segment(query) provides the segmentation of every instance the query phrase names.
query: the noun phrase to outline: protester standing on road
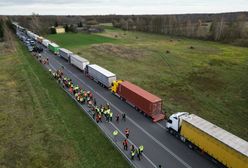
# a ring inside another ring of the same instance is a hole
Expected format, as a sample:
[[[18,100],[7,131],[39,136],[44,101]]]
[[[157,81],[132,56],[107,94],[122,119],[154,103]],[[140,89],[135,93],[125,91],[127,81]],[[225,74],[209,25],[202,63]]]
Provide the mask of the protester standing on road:
[[[106,109],[110,109],[110,104],[108,103],[107,102]]]
[[[140,155],[142,156],[143,150],[144,150],[144,146],[142,145],[139,146]]]
[[[128,150],[128,142],[126,138],[123,142],[123,144],[124,150]]]
[[[100,114],[98,114],[99,118],[99,121],[102,122],[102,115]]]
[[[109,118],[110,116],[110,120],[112,123],[113,114],[114,113],[110,111]]]
[[[96,122],[99,123],[99,114],[97,112],[96,117]]]
[[[126,114],[124,112],[122,115],[122,120],[125,121],[126,121]]]
[[[125,130],[125,134],[127,139],[129,138],[129,129],[127,127]]]
[[[117,113],[116,118],[116,122],[119,123],[119,116],[120,118],[119,113]]]
[[[141,154],[139,149],[137,147],[136,151],[138,159],[141,160]]]
[[[131,151],[135,149],[134,145],[132,143],[131,147],[130,151],[131,149]]]
[[[115,131],[113,131],[114,140],[116,143],[117,139],[118,131],[116,129]]]
[[[131,160],[134,160],[135,154],[135,150],[131,150]]]

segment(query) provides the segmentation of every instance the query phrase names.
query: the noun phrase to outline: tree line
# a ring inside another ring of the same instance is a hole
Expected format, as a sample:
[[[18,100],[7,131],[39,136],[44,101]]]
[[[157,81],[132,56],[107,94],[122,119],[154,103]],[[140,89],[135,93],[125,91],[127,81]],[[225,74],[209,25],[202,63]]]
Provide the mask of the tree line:
[[[147,32],[169,35],[203,39],[210,40],[232,43],[243,46],[248,46],[248,12],[235,12],[233,13],[209,14],[192,14],[170,15],[105,15],[83,16],[53,16],[55,15],[47,16],[42,16],[34,13],[29,16],[11,16],[11,19],[20,23],[24,27],[26,27],[38,34],[44,35],[50,32],[50,27],[57,23],[57,25],[64,25],[67,32],[72,31],[73,25],[82,26],[82,21],[91,22],[93,21],[99,23],[113,23],[114,27],[120,28],[124,30],[140,31]]]
[[[187,37],[204,39],[218,41],[236,43],[237,45],[248,46],[248,20],[247,13],[236,13],[209,15],[200,14],[184,15],[144,15],[136,16],[138,15],[128,16],[121,16],[112,20],[113,26],[125,30],[140,31],[154,33]]]

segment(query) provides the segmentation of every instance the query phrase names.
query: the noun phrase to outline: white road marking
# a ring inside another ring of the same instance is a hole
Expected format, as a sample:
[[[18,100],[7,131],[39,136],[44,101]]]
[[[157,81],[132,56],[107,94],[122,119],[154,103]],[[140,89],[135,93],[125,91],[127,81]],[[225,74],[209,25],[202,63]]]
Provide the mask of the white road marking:
[[[84,110],[89,117],[94,121],[89,113],[87,113],[88,110],[81,104],[77,101],[76,100],[75,97],[74,97],[66,90],[65,90],[70,96],[71,98],[75,100],[80,107]],[[122,153],[122,154],[126,156],[126,157],[129,161],[130,163],[134,165],[133,161],[129,158],[125,152],[123,152],[123,151],[118,145],[113,142]],[[157,166],[143,153],[144,158],[146,158],[146,159],[152,166],[156,168]],[[114,125],[111,121],[110,124],[116,129],[117,129],[122,136],[125,137],[125,136],[120,129],[115,126],[115,123]],[[133,143],[136,149],[137,147],[129,138],[128,140],[132,145]],[[50,65],[52,69],[53,68],[56,72],[56,68],[52,65],[49,64],[49,67]],[[112,142],[111,136],[109,136],[109,138]],[[100,127],[101,129],[100,125],[96,124]]]
[[[127,115],[127,119],[128,119],[136,126],[141,130],[155,142],[161,147],[169,153],[183,165],[188,168],[193,168],[183,160],[168,148],[165,146],[159,141],[149,133],[145,130],[129,117]],[[67,68],[64,65],[64,69],[65,69],[73,76],[89,88],[93,91],[100,97],[107,102],[109,102],[111,105],[113,107],[118,111],[123,114],[123,112],[117,107],[96,91],[90,86],[84,82],[84,81],[79,78],[74,74]],[[63,64],[62,64],[55,59],[53,57],[53,61],[54,59],[59,65],[63,66]]]
[[[125,136],[120,129],[115,126],[116,125],[111,122],[110,124],[117,130],[118,130],[121,135],[125,138]],[[156,168],[157,166],[146,156],[143,152],[143,156],[148,160],[148,163],[149,161],[152,165],[153,166]],[[132,144],[134,144],[135,148],[139,148],[129,139],[127,140]]]
[[[161,124],[159,123],[155,123],[158,125],[162,128],[166,130],[167,130],[166,127],[165,127]]]

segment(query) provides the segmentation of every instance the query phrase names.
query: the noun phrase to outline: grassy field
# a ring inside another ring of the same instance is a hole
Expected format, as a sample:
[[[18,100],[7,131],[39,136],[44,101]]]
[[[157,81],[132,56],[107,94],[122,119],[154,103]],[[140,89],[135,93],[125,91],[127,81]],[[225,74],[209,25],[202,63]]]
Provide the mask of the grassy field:
[[[74,168],[79,167],[111,167],[115,164],[115,167],[129,167],[127,162],[105,137],[98,128],[83,112],[69,96],[59,87],[55,81],[49,78],[49,74],[42,67],[19,42],[14,41],[15,46],[10,50],[5,50],[5,44],[0,42],[0,48],[1,52],[0,57],[0,113],[0,167],[5,168],[9,168],[13,167],[17,168],[54,167],[59,168],[66,167],[70,167]]]
[[[55,41],[66,48],[75,48],[94,43],[95,44],[99,43],[103,43],[114,42],[115,40],[111,38],[99,36],[97,35],[83,34],[79,34],[67,33],[65,34],[54,34],[49,36],[49,40],[50,39],[54,41]]]
[[[114,28],[110,28],[104,32],[93,35],[79,34],[53,35],[47,37],[61,45],[90,60],[90,62],[98,64],[117,74],[118,78],[128,80],[163,98],[164,108],[168,115],[178,111],[186,111],[197,114],[206,119],[231,132],[247,140],[248,140],[248,131],[247,127],[248,121],[248,69],[247,65],[248,61],[248,49],[246,48],[232,46],[213,42],[174,37],[137,32],[127,32]],[[68,35],[74,40],[65,42]],[[104,43],[105,38],[112,39]],[[80,46],[76,41],[82,41]],[[66,43],[70,43],[70,45],[63,45]]]

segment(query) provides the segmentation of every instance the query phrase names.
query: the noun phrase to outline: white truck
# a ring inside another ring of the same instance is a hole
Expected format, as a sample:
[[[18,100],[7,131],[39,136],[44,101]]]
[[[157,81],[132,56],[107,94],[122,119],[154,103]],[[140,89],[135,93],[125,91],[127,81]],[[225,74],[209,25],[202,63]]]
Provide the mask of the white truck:
[[[86,66],[89,65],[89,61],[86,59],[74,54],[70,54],[70,63],[79,69],[83,71],[85,71]]]
[[[166,126],[169,132],[179,138],[189,146],[189,148],[200,151],[202,153],[204,153],[213,158],[214,161],[227,167],[238,168],[248,168],[248,142],[234,135],[202,118],[194,114],[190,114],[186,112],[179,112],[170,116],[167,122]]]
[[[70,62],[70,55],[74,54],[70,51],[64,48],[60,48],[59,51],[59,55],[60,57],[65,59]]]
[[[33,38],[33,33],[31,31],[27,31],[27,35],[29,38]]]
[[[116,79],[116,75],[109,71],[95,64],[92,64],[87,66],[87,74],[98,83],[103,86],[109,88],[112,86],[113,81],[117,80]]]
[[[48,46],[51,42],[49,40],[45,39],[43,39],[42,43],[45,47],[49,47]]]

